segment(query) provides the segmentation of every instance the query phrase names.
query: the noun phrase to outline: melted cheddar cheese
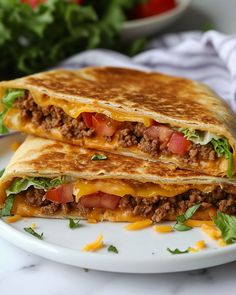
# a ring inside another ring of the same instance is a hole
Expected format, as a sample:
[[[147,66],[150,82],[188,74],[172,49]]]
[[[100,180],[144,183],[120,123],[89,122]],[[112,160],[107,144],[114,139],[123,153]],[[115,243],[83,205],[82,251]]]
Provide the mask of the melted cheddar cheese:
[[[153,227],[154,231],[158,232],[159,233],[168,233],[173,231],[173,227],[170,225],[157,225]]]
[[[204,224],[207,225],[212,226],[214,225],[213,221],[207,220],[196,220],[190,219],[186,221],[185,220],[184,224],[191,227],[200,227]]]
[[[70,102],[66,100],[48,96],[32,91],[30,91],[35,101],[39,106],[43,107],[51,105],[61,108],[68,115],[73,118],[77,118],[81,113],[86,112],[92,112],[101,113],[117,121],[122,121],[120,122],[127,121],[140,122],[144,124],[144,125],[148,127],[152,124],[152,119],[134,114],[131,114],[121,111],[114,110],[108,107],[100,106],[96,104],[91,104],[79,103],[75,101],[74,102]]]
[[[100,179],[98,180],[80,180],[75,183],[74,188],[74,194],[77,203],[82,196],[83,196],[95,193],[99,191],[109,194],[113,194],[122,197],[126,195],[131,195],[134,197],[139,197],[150,198],[155,196],[170,197],[174,197],[191,189],[195,188],[205,192],[213,190],[215,186],[211,185],[210,186],[202,185],[168,185],[162,184],[146,183],[130,182],[122,180],[116,179]]]
[[[136,222],[130,223],[124,227],[127,230],[131,231],[135,230],[139,230],[150,226],[153,223],[152,220],[148,219],[144,219],[146,220],[141,220]]]
[[[95,241],[94,241],[90,243],[85,245],[82,250],[86,252],[92,251],[93,252],[98,250],[102,248],[103,246],[103,236],[100,234]]]
[[[205,233],[211,238],[215,240],[219,240],[221,237],[221,233],[219,229],[214,226],[210,226],[206,224],[203,224],[201,227],[202,231]]]
[[[13,223],[18,221],[22,219],[22,216],[17,214],[6,218],[6,222],[9,223]]]

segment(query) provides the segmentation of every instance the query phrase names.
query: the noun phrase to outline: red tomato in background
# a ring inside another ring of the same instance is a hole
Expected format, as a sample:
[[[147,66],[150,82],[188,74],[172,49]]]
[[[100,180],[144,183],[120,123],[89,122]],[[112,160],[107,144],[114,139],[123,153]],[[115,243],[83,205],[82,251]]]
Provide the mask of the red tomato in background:
[[[183,134],[178,132],[174,132],[171,137],[168,146],[168,150],[173,153],[175,154],[184,155],[187,151],[190,145],[190,141],[185,138]]]
[[[20,0],[21,3],[26,3],[30,5],[28,6],[30,6],[34,9],[39,5],[43,3],[47,2],[47,0]]]
[[[46,199],[52,201],[52,202],[63,203],[73,202],[74,201],[73,192],[73,184],[64,184],[49,190],[46,194]]]
[[[25,3],[29,4],[32,8],[33,9],[34,9],[39,5],[48,1],[49,0],[20,0],[21,3]],[[73,2],[78,4],[79,5],[83,4],[84,0],[69,0],[67,1],[73,3]]]
[[[116,195],[104,193],[102,192],[98,192],[96,193],[91,194],[84,196],[83,195],[80,199],[80,203],[87,208],[102,208],[114,210],[117,207],[120,200],[120,197]]]
[[[177,5],[175,0],[150,0],[145,3],[137,5],[134,9],[130,14],[132,18],[143,18],[152,16],[157,15],[172,9],[176,7],[176,5]]]

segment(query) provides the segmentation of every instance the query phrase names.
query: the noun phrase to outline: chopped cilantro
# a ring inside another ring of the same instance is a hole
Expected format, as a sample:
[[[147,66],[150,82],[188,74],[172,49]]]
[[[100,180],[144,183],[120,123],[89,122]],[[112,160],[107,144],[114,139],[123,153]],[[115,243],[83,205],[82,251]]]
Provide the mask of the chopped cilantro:
[[[116,247],[112,245],[110,245],[107,250],[109,251],[107,252],[112,252],[118,254],[118,251]]]
[[[183,214],[177,217],[176,220],[177,221],[175,225],[174,224],[174,229],[178,231],[186,231],[192,229],[192,227],[185,225],[184,222],[192,217],[197,210],[199,209],[200,205],[201,204],[197,204],[187,209],[187,211]]]
[[[167,251],[174,255],[178,254],[182,254],[189,253],[189,250],[187,249],[182,251],[177,248],[173,250],[172,250],[169,248],[167,248]]]
[[[43,239],[43,233],[39,234],[33,229],[30,227],[26,228],[28,227],[25,227],[24,230],[28,233],[32,235],[41,240]]]
[[[80,221],[79,219],[76,223],[72,218],[69,218],[69,227],[72,229],[78,228],[82,226],[80,223]]]
[[[107,158],[107,156],[103,154],[94,154],[91,158],[92,161],[102,160],[106,160]]]

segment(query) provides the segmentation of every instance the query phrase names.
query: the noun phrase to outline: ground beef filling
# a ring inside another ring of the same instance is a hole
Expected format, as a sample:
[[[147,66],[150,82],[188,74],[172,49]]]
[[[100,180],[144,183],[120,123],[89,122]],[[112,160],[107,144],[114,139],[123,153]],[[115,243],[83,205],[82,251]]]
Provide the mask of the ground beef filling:
[[[130,147],[134,145],[138,145],[139,149],[144,152],[150,154],[155,157],[161,154],[169,155],[172,153],[168,149],[167,143],[162,143],[157,139],[150,139],[145,133],[146,127],[141,123],[126,122],[119,131],[119,142],[122,147]],[[209,161],[216,160],[217,156],[216,152],[214,150],[213,146],[209,143],[206,145],[195,144],[191,142],[191,143],[186,154],[183,156],[184,162],[189,163],[196,163],[202,160]]]
[[[34,125],[43,127],[47,132],[53,128],[58,128],[63,136],[68,139],[72,139],[73,138],[78,139],[84,137],[90,137],[94,135],[94,130],[90,128],[87,128],[81,116],[79,116],[76,120],[67,115],[61,108],[53,106],[41,107],[36,104],[30,94],[26,94],[24,97],[20,98],[14,103],[14,107],[20,108],[22,117],[27,121],[31,121]]]
[[[43,127],[47,131],[57,127],[63,136],[68,139],[79,139],[83,137],[91,137],[95,136],[94,129],[90,128],[87,128],[81,116],[75,119],[74,119],[69,116],[60,108],[53,106],[41,107],[36,104],[30,94],[26,93],[23,97],[17,100],[14,104],[14,106],[20,109],[22,117],[26,120],[30,120],[34,125]],[[137,145],[140,150],[153,156],[157,156],[160,154],[172,154],[168,151],[167,143],[162,143],[157,139],[150,139],[145,133],[146,128],[143,123],[127,122],[123,122],[118,132],[118,142],[121,147],[129,147]],[[204,146],[197,144],[191,143],[187,152],[183,157],[184,162],[189,163],[195,163],[201,160],[215,160],[217,157],[212,145],[210,143]],[[108,141],[112,141],[112,137],[104,137]]]
[[[200,202],[202,209],[212,207],[224,213],[234,215],[236,214],[236,192],[229,189],[222,190],[219,186],[215,190],[210,193],[203,193],[195,189],[190,190],[173,198],[161,197],[158,196],[150,198],[134,197],[127,195],[121,198],[118,207],[121,211],[125,211],[137,216],[144,218],[149,218],[156,222],[167,219],[168,215],[178,215],[183,213],[190,207]],[[87,208],[80,203],[73,202],[65,204],[61,204],[49,201],[45,199],[45,194],[44,190],[39,190],[31,187],[27,191],[23,193],[25,203],[31,206],[40,208],[41,213],[45,215],[54,215],[59,209],[62,210],[63,214],[69,214],[72,210],[78,212],[78,215],[85,217],[95,209],[91,208]],[[100,208],[101,213],[107,210]]]

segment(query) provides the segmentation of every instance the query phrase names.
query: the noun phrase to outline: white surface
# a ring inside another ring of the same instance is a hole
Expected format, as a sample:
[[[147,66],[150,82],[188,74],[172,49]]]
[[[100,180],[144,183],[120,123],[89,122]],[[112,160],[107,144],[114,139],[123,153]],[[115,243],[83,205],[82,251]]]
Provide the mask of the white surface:
[[[123,32],[122,33],[122,37],[125,39],[129,39],[151,35],[159,31],[173,23],[175,20],[179,18],[188,7],[191,2],[191,0],[178,0],[178,4],[175,8],[168,11],[159,15],[145,18],[128,21],[124,24]]]
[[[195,229],[185,232],[177,232],[165,234],[158,234],[151,227],[137,231],[127,231],[124,229],[125,223],[111,223],[107,222],[95,224],[89,224],[85,221],[81,222],[82,226],[73,230],[68,227],[68,220],[64,220],[32,218],[26,218],[13,224],[7,224],[4,219],[0,220],[0,235],[11,243],[35,254],[60,262],[76,266],[92,269],[107,271],[133,273],[158,273],[182,271],[197,269],[216,265],[236,260],[236,245],[234,245],[222,248],[218,248],[216,242],[208,239],[200,229]],[[207,248],[197,253],[191,253],[180,255],[172,255],[167,250],[168,247],[172,249],[178,248],[182,250],[194,245],[197,241],[203,239],[207,242]],[[5,151],[0,160],[0,167],[6,166],[6,161],[12,153],[10,150],[11,144],[19,139],[19,135],[12,135],[0,139],[1,146],[4,146]],[[89,242],[95,240],[100,233],[104,236],[104,248],[94,253],[82,251],[83,246]],[[33,222],[37,225],[36,231],[44,234],[44,239],[40,240],[29,234],[24,231],[24,227],[30,227]],[[113,245],[118,248],[119,254],[110,253],[106,250],[109,245]]]

